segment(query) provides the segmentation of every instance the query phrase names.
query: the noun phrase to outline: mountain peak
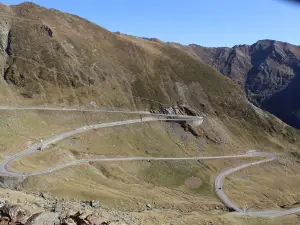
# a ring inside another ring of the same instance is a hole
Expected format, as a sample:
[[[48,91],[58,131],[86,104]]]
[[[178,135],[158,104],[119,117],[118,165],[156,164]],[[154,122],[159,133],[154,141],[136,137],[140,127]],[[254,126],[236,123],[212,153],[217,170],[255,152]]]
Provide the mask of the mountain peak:
[[[28,1],[24,2],[16,5],[19,6],[34,7],[41,7],[41,6],[33,2]]]

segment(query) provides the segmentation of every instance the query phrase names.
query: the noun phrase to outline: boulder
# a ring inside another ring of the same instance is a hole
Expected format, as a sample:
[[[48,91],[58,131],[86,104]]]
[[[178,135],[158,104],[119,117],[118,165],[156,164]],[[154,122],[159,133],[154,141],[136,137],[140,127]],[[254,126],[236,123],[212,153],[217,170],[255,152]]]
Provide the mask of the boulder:
[[[60,223],[60,221],[58,217],[58,214],[53,212],[42,212],[44,213],[39,213],[35,214],[31,217],[28,220],[25,224],[26,225],[59,225]]]
[[[43,198],[46,199],[51,199],[51,195],[47,193],[43,192],[39,195]]]
[[[87,215],[88,216],[87,212],[83,211],[85,212],[80,212],[80,211],[75,214],[69,217],[72,219],[72,220],[76,222],[76,224],[81,225],[89,224],[87,220],[86,219]]]
[[[6,204],[0,208],[0,211],[1,217],[8,217],[11,223],[19,223],[24,224],[30,216],[30,213],[26,210],[24,210],[21,206],[17,205],[8,205]]]
[[[86,217],[85,220],[89,223],[87,224],[99,225],[110,224],[116,220],[112,219],[109,215],[104,215],[105,213],[104,214],[99,212],[95,212],[91,214]]]
[[[0,199],[0,208],[2,208],[6,203],[3,199]]]
[[[151,210],[152,208],[151,204],[146,204],[146,206],[147,210]]]
[[[93,200],[90,202],[90,206],[94,208],[99,208],[100,207],[100,203],[97,201]]]
[[[67,225],[77,225],[77,223],[72,219],[70,218],[66,218],[68,219],[63,219],[62,222],[62,224]]]
[[[10,218],[6,216],[2,217],[0,219],[0,224],[3,225],[9,225]]]
[[[99,225],[103,225],[101,224],[105,223],[101,215],[97,214],[93,214],[89,215],[86,219],[90,224]]]

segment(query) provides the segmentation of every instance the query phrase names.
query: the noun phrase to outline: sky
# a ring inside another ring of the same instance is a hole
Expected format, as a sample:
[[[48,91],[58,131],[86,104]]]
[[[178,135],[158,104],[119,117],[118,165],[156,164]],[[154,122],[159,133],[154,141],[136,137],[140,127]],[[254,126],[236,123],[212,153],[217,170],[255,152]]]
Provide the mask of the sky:
[[[293,4],[277,0],[150,0],[52,0],[34,0],[33,2],[48,8],[53,8],[79,16],[89,20],[111,31],[117,31],[136,36],[153,38],[157,38],[163,41],[175,42],[183,44],[197,44],[210,47],[223,46],[230,47],[239,44],[252,44],[261,39],[269,39],[287,42],[298,45],[300,45],[300,31],[299,27],[300,15],[300,5]],[[2,0],[1,2],[8,5],[20,3],[24,1],[14,0]]]

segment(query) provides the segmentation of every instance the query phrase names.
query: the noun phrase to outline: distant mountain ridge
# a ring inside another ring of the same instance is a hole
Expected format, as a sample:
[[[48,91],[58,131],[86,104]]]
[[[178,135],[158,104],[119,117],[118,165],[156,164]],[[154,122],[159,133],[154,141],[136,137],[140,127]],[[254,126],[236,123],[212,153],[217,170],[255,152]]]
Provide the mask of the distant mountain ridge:
[[[300,46],[298,46],[287,43],[271,40],[261,40],[252,45],[238,45],[231,48],[225,47],[213,48],[205,47],[193,44],[186,46],[176,45],[189,53],[199,58],[203,61],[212,66],[244,88],[246,94],[249,100],[258,106],[272,113],[290,125],[300,129],[300,65]]]

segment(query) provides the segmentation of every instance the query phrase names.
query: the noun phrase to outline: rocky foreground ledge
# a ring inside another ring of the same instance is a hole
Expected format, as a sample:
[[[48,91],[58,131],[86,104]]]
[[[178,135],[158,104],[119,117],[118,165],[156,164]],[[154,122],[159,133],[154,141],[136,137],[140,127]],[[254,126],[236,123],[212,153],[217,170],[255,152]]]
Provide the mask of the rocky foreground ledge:
[[[49,209],[49,211],[40,212],[38,213],[31,213],[28,209],[24,209],[22,205],[16,204],[10,204],[6,201],[0,198],[0,225],[115,225],[138,224],[138,221],[134,218],[125,213],[113,211],[109,211],[101,207],[99,202],[95,201],[78,202],[74,202],[62,200],[57,201],[46,197],[45,196],[44,201],[36,204],[39,204],[45,208],[45,210]]]

